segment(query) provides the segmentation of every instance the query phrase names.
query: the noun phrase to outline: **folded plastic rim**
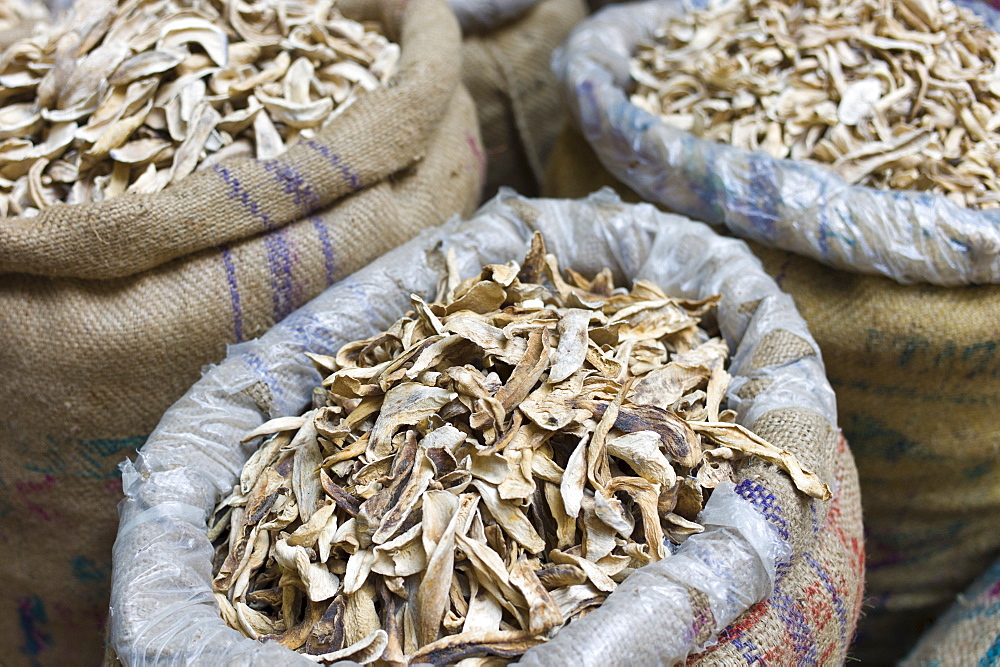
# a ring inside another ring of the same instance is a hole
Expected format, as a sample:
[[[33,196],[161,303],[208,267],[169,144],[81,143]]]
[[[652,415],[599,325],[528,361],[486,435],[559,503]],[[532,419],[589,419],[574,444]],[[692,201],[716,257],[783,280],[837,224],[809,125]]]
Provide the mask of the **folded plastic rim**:
[[[654,0],[606,8],[579,25],[553,57],[553,67],[574,119],[603,164],[611,173],[646,199],[702,221],[726,226],[735,235],[811,258],[834,267],[858,273],[881,274],[902,283],[922,282],[946,286],[1000,283],[1000,209],[978,211],[959,206],[943,196],[914,191],[884,190],[849,184],[823,165],[799,160],[775,159],[763,151],[747,151],[730,145],[696,138],[693,134],[665,125],[658,117],[630,104],[626,91],[630,89],[629,60],[640,42],[652,39],[655,30],[668,19],[706,4],[704,0]],[[989,28],[998,30],[1000,13],[981,2],[959,2],[981,15]]]
[[[125,498],[120,505],[120,527],[114,549],[110,631],[112,646],[125,664],[309,664],[306,659],[274,643],[260,644],[225,626],[210,588],[213,549],[206,535],[206,520],[217,501],[231,490],[253,448],[238,444],[242,434],[275,416],[302,413],[320,379],[303,351],[332,355],[343,344],[381,331],[409,309],[411,292],[430,298],[443,274],[445,252],[454,248],[462,275],[475,275],[484,264],[521,259],[534,230],[544,233],[548,249],[565,265],[586,274],[611,266],[619,284],[641,278],[656,282],[670,294],[691,298],[722,293],[717,320],[732,352],[729,403],[748,426],[770,410],[792,408],[814,411],[835,426],[835,400],[818,353],[776,366],[752,367],[751,360],[760,341],[771,331],[785,329],[816,347],[791,298],[783,294],[742,241],[720,237],[704,224],[664,213],[647,204],[625,205],[607,189],[582,200],[530,200],[504,190],[467,222],[456,220],[429,230],[332,287],[257,340],[232,347],[224,361],[210,370],[166,413],[135,461],[122,464]],[[563,629],[553,640],[523,656],[525,664],[550,664],[566,655],[572,664],[601,664],[602,657],[627,655],[636,661],[674,662],[700,648],[693,641],[706,621],[691,618],[686,588],[701,590],[710,599],[712,637],[753,603],[769,595],[775,580],[775,563],[788,559],[789,547],[758,511],[728,488],[718,488],[702,517],[710,530],[687,541],[674,556],[635,572],[597,611]],[[628,636],[636,613],[666,623],[655,643]],[[751,380],[768,387],[751,399],[740,399],[739,388]],[[602,629],[579,641],[589,626]],[[615,613],[623,605],[632,610],[629,614]]]

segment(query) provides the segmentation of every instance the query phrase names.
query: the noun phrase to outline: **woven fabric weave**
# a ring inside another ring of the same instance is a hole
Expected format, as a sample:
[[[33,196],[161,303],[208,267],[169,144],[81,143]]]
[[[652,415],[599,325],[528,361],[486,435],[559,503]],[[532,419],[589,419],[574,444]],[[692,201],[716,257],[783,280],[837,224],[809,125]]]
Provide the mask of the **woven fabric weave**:
[[[225,163],[152,197],[115,200],[88,206],[56,206],[38,219],[0,221],[0,252],[4,274],[0,287],[0,366],[6,375],[0,391],[0,540],[11,555],[0,567],[5,586],[0,601],[0,654],[4,663],[95,664],[100,658],[111,576],[111,551],[122,488],[116,465],[140,446],[164,412],[198,377],[204,365],[222,360],[229,345],[255,338],[330,285],[425,228],[474,209],[483,180],[482,147],[473,103],[459,80],[460,33],[454,17],[442,0],[344,2],[353,17],[384,17],[402,48],[404,66],[390,87],[363,98],[315,140],[273,160]]]
[[[794,298],[823,353],[830,382],[837,393],[839,423],[852,446],[859,473],[864,507],[867,559],[865,608],[852,653],[866,662],[884,664],[898,660],[962,590],[1000,554],[1000,535],[995,527],[1000,505],[996,444],[1000,439],[1000,425],[993,415],[1000,404],[1000,334],[993,314],[1000,311],[1000,287],[989,285],[951,288],[928,285],[900,285],[888,279],[834,270],[794,254],[751,244],[770,275]],[[545,192],[551,196],[574,197],[603,186],[612,186],[626,198],[638,197],[604,170],[582,136],[570,127],[562,134],[548,166]]]
[[[519,19],[488,32],[467,35],[462,43],[463,81],[475,98],[487,159],[487,176],[483,199],[492,197],[502,185],[511,187],[526,195],[537,194],[546,162],[567,115],[561,102],[555,78],[550,69],[549,63],[553,51],[587,13],[583,0],[541,0]]]

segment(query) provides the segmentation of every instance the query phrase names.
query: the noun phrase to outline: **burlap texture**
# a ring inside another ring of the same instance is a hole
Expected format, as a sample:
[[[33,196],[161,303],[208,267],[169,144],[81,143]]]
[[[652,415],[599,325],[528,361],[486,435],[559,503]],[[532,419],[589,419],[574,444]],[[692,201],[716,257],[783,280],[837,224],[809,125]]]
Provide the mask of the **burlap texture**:
[[[0,387],[0,541],[8,554],[0,570],[5,585],[0,607],[0,661],[4,664],[97,664],[103,651],[101,629],[107,611],[111,548],[117,525],[116,505],[122,494],[116,465],[140,446],[165,409],[198,378],[201,367],[224,357],[227,345],[254,338],[328,286],[427,227],[474,209],[482,182],[481,146],[473,102],[458,82],[457,65],[436,66],[437,55],[424,64],[412,63],[410,68],[435,81],[432,91],[450,87],[444,100],[428,100],[427,105],[441,107],[437,120],[428,122],[419,161],[313,213],[301,194],[323,192],[310,176],[292,193],[272,198],[271,182],[290,183],[284,158],[273,161],[268,181],[243,181],[245,196],[230,197],[230,188],[215,192],[215,211],[200,228],[239,226],[229,218],[234,199],[259,218],[272,220],[298,197],[299,210],[290,223],[228,243],[218,243],[133,275],[115,279],[51,278],[13,273],[0,282],[0,365],[6,376]],[[403,54],[407,53],[409,33],[458,58],[459,34],[452,15],[439,0],[412,0],[401,19]],[[365,130],[366,143],[381,137],[381,125]],[[146,244],[154,247],[162,237],[152,233]],[[420,134],[411,127],[401,134]]]
[[[944,616],[923,636],[904,662],[904,667],[959,665],[995,665],[1000,663],[1000,561],[997,561],[977,579],[975,583],[961,595]]]
[[[997,483],[1000,424],[993,411],[1000,405],[1000,286],[950,288],[926,285],[900,285],[886,278],[853,274],[832,269],[793,254],[750,244],[770,275],[793,297],[821,349],[831,383],[837,393],[839,422],[856,458],[864,504],[867,559],[866,607],[852,652],[865,663],[885,664],[901,659],[919,636],[946,607],[1000,552],[1000,487]],[[545,189],[548,196],[575,197],[607,184],[633,200],[637,196],[610,176],[577,131],[569,127],[562,135],[548,165]]]
[[[542,196],[556,198],[578,198],[604,187],[612,187],[624,201],[631,202],[643,201],[636,193],[616,179],[602,166],[593,150],[580,133],[571,122],[567,122],[560,131],[548,160],[541,186]]]
[[[415,164],[426,152],[429,140],[443,117],[458,83],[460,59],[454,16],[442,0],[348,0],[338,5],[347,17],[361,19],[386,18],[387,34],[403,46],[398,72],[388,85],[360,97],[336,122],[274,160],[237,159],[195,173],[174,186],[155,194],[127,194],[105,202],[71,206],[59,205],[46,208],[37,217],[6,219],[0,227],[0,273],[23,273],[56,277],[106,278],[126,276],[158,266],[174,258],[276,229]],[[406,21],[387,16],[406,11]]]
[[[768,464],[755,460],[742,473],[736,492],[760,509],[794,549],[790,561],[779,565],[778,579],[771,597],[751,608],[721,635],[719,643],[689,660],[689,664],[707,665],[780,664],[834,664],[845,660],[861,607],[864,582],[864,549],[859,485],[853,458],[845,441],[821,415],[801,409],[772,410],[756,420],[754,431],[777,446],[794,452],[802,466],[817,473],[831,488],[833,496],[827,516],[819,518],[812,503],[794,488],[789,477]],[[760,367],[786,363],[817,353],[811,343],[787,331],[777,330],[760,341],[750,365]],[[747,385],[742,390],[754,393]]]
[[[549,63],[553,51],[586,14],[584,0],[542,0],[519,19],[490,32],[465,36],[462,49],[462,78],[476,102],[486,153],[487,175],[483,198],[492,197],[501,186],[509,186],[528,196],[537,195],[548,156],[567,117]]]
[[[868,558],[868,608],[859,629],[855,654],[865,662],[884,663],[900,659],[931,621],[1000,553],[1000,488],[998,484],[1000,427],[995,411],[1000,405],[1000,286],[949,288],[925,285],[903,286],[885,278],[845,273],[792,254],[751,245],[767,270],[794,299],[822,350],[832,385],[837,393],[840,424],[855,452],[864,500]]]
[[[754,606],[721,635],[718,644],[691,658],[688,664],[701,666],[761,664],[765,665],[838,664],[844,661],[860,611],[864,578],[864,553],[858,481],[851,452],[844,439],[840,437],[833,462],[834,495],[826,523],[812,526],[804,533],[813,541],[808,547],[797,552],[770,598]],[[781,442],[785,434],[794,435],[794,430],[771,432],[768,436],[772,442]],[[745,497],[755,498],[750,484],[743,486]],[[756,502],[767,500],[763,495]],[[775,513],[773,521],[781,517]]]

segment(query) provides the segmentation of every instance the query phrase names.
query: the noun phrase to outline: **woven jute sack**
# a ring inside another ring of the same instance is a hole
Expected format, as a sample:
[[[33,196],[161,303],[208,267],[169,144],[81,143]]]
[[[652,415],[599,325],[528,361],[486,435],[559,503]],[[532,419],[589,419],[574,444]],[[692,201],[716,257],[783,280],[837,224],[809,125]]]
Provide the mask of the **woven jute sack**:
[[[1000,425],[994,414],[1000,403],[1000,332],[995,319],[1000,310],[1000,285],[968,286],[902,285],[890,279],[836,270],[791,253],[750,243],[767,270],[794,299],[822,351],[832,386],[838,395],[838,420],[857,460],[864,503],[867,561],[866,606],[852,653],[867,663],[886,664],[900,659],[940,613],[1000,552],[1000,532],[996,529],[1000,508],[998,444]],[[609,175],[579,132],[570,127],[561,135],[548,166],[544,191],[547,196],[574,197],[608,184],[633,201],[639,196]]]
[[[586,14],[584,0],[539,0],[517,19],[485,32],[466,33],[462,48],[463,68],[462,79],[475,100],[486,153],[487,173],[484,199],[493,196],[501,186],[509,186],[526,195],[537,194],[549,153],[567,117],[549,63],[553,51]]]
[[[719,325],[733,354],[728,400],[741,422],[790,452],[832,488],[831,502],[814,501],[796,490],[787,475],[769,464],[754,463],[740,470],[736,484],[712,496],[729,496],[734,512],[683,544],[676,554],[633,575],[597,610],[562,629],[553,640],[524,654],[521,665],[588,665],[671,664],[717,642],[692,661],[704,664],[744,664],[755,654],[773,664],[834,663],[844,659],[857,616],[863,578],[863,555],[857,479],[850,453],[835,425],[835,399],[824,374],[821,356],[801,317],[740,241],[720,238],[703,225],[661,213],[650,205],[629,206],[605,192],[580,201],[528,200],[504,191],[468,222],[455,221],[424,233],[323,293],[254,343],[235,349],[167,412],[134,464],[125,464],[126,495],[115,549],[111,637],[116,651],[131,665],[152,661],[308,664],[273,643],[260,645],[225,627],[211,591],[211,547],[204,522],[219,498],[231,488],[251,450],[238,444],[242,433],[269,418],[302,410],[319,378],[302,352],[329,353],[348,341],[375,334],[407,309],[411,294],[432,294],[445,271],[444,256],[453,251],[463,276],[483,265],[521,256],[534,229],[544,233],[548,247],[566,264],[587,275],[609,265],[621,281],[643,278],[660,284],[666,292],[692,298],[720,292]]]
[[[921,639],[903,663],[903,667],[943,667],[953,665],[969,665],[984,666],[1000,664],[1000,561],[997,561],[975,581],[973,585],[961,595],[949,609]]]
[[[889,279],[836,270],[795,254],[751,244],[767,270],[795,300],[823,352],[831,382],[837,394],[840,425],[855,450],[864,502],[868,560],[867,608],[859,629],[855,654],[865,662],[885,664],[900,659],[932,621],[1000,554],[1000,485],[996,482],[1000,469],[1000,421],[995,416],[1000,403],[1000,285],[952,288],[929,285],[901,285]]]
[[[481,144],[473,103],[460,82],[460,32],[451,10],[440,0],[339,3],[348,17],[381,19],[402,48],[401,71],[387,88],[367,94],[315,139],[267,162],[235,161],[198,173],[155,196],[124,196],[101,204],[51,207],[35,219],[0,220],[0,365],[5,375],[0,387],[0,539],[7,555],[0,567],[0,663],[97,664],[103,650],[101,630],[107,611],[120,482],[117,464],[144,441],[163,413],[198,377],[203,366],[225,357],[227,345],[252,339],[330,285],[429,226],[474,209],[482,183]]]

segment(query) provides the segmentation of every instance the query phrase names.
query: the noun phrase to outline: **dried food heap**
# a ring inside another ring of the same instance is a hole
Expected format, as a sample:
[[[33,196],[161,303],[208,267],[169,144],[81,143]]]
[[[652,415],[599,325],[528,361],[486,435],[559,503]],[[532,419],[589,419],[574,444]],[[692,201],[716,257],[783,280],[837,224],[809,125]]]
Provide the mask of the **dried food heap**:
[[[26,22],[46,22],[49,18],[49,14],[44,4],[40,2],[32,2],[28,0],[5,0],[0,6],[0,32],[21,27]]]
[[[341,347],[336,357],[309,355],[325,378],[307,415],[275,418],[246,435],[244,442],[270,437],[249,459],[233,492],[217,506],[208,535],[217,542],[214,586],[226,622],[251,638],[275,640],[320,662],[349,658],[363,662],[446,664],[477,656],[513,659],[566,623],[591,611],[635,569],[669,556],[665,538],[676,543],[704,529],[695,520],[708,494],[749,454],[782,466],[805,494],[828,499],[830,490],[786,453],[733,422],[734,412],[723,409],[728,345],[698,325],[712,319],[719,296],[694,301],[669,297],[653,284],[638,280],[630,291],[614,287],[610,269],[589,280],[569,269],[567,283],[536,233],[524,264],[487,265],[480,275],[460,282],[453,266],[435,304],[412,297],[414,309],[385,332]]]
[[[400,49],[368,25],[344,18],[331,0],[304,0],[290,4],[281,0],[133,0],[126,2],[79,2],[70,20],[41,36],[16,42],[0,58],[0,215],[33,215],[49,204],[99,202],[127,192],[155,193],[193,172],[232,157],[273,158],[301,139],[307,139],[346,109],[362,90],[376,89],[394,73]]]
[[[776,157],[819,161],[828,165],[847,182],[887,189],[922,190],[944,195],[960,205],[984,209],[1000,206],[1000,66],[1000,36],[986,28],[976,14],[947,0],[730,0],[702,11],[684,12],[657,30],[654,42],[640,45],[630,69],[636,83],[631,102],[661,117],[665,123],[707,138],[750,150],[762,149]]]

